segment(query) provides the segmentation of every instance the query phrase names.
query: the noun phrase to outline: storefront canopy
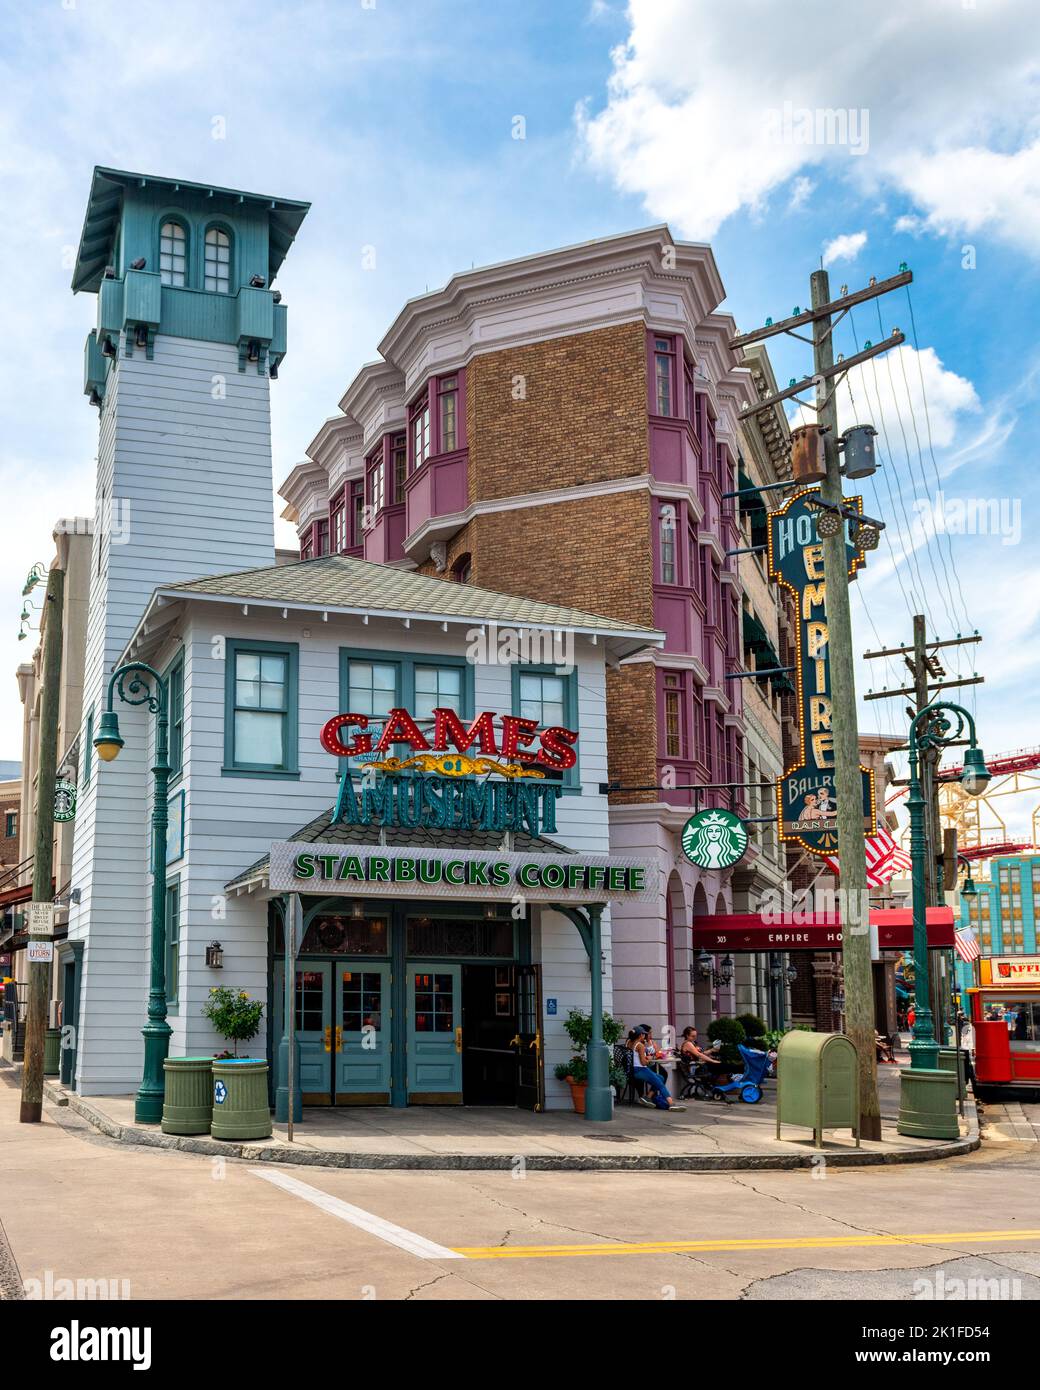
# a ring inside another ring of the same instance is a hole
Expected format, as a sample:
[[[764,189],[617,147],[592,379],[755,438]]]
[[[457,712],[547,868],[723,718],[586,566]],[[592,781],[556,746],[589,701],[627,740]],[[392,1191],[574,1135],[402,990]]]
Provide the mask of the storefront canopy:
[[[694,950],[742,952],[842,949],[842,925],[838,914],[793,913],[781,915],[753,914],[722,914],[694,919],[692,931]],[[913,948],[913,916],[910,909],[875,909],[870,912],[870,927],[876,929],[878,949],[908,950]],[[928,945],[930,949],[948,949],[954,946],[954,920],[952,907],[927,908]]]

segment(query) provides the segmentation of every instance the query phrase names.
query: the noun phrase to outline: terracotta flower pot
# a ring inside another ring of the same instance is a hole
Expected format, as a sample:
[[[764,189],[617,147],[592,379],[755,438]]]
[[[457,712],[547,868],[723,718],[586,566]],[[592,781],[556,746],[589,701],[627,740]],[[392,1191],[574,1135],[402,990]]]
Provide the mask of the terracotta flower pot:
[[[583,1115],[585,1111],[586,1090],[587,1086],[587,1082],[575,1082],[572,1077],[567,1077],[566,1079],[571,1091],[573,1107],[576,1113]]]

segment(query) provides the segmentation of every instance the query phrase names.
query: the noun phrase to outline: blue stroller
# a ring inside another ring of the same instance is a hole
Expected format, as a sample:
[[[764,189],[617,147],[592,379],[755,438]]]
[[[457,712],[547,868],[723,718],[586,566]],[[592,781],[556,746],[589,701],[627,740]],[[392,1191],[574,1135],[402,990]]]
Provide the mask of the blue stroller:
[[[730,1094],[735,1100],[737,1092],[744,1102],[751,1104],[760,1101],[763,1093],[762,1086],[769,1064],[768,1053],[751,1049],[739,1043],[738,1048],[744,1063],[744,1071],[726,1084],[715,1086],[714,1091],[716,1098],[730,1100]]]

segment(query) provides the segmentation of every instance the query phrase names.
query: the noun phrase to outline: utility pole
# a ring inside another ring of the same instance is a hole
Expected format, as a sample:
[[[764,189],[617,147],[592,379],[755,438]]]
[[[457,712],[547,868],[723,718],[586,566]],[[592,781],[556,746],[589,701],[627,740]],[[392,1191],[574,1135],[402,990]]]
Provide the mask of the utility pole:
[[[44,610],[43,687],[39,732],[39,747],[32,894],[32,906],[43,903],[50,911],[51,923],[44,934],[30,935],[29,942],[49,942],[53,953],[53,875],[54,802],[62,657],[64,572],[56,567],[49,572]],[[20,1114],[20,1123],[36,1123],[42,1119],[44,1047],[52,970],[52,959],[28,962],[28,992]]]
[[[864,653],[865,660],[901,655],[912,676],[913,686],[891,691],[867,692],[865,700],[913,696],[913,707],[906,710],[912,721],[941,692],[952,688],[982,683],[984,676],[944,681],[946,673],[935,653],[940,648],[981,642],[979,633],[928,643],[925,616],[917,613],[913,618],[913,645]],[[952,874],[947,874],[939,806],[937,770],[942,750],[927,747],[921,751],[920,770],[927,851],[925,863],[925,890],[927,907],[942,907],[946,890],[956,879],[956,855],[954,851]],[[929,973],[931,999],[936,1035],[942,1042],[948,1015],[948,988],[943,988],[936,955],[930,952],[925,966]]]
[[[823,554],[831,701],[837,833],[843,903],[843,964],[846,1006],[846,1031],[856,1048],[859,1062],[860,1128],[863,1138],[881,1138],[874,1031],[874,1008],[860,761],[845,528],[841,523],[832,535],[820,537]],[[844,520],[850,515],[843,502],[838,443],[836,392],[841,380],[851,368],[905,341],[897,328],[885,339],[835,364],[832,331],[852,307],[910,283],[913,274],[903,265],[898,274],[850,293],[843,285],[838,300],[831,299],[828,273],[823,269],[811,273],[810,308],[729,340],[733,349],[782,333],[809,341],[795,329],[811,326],[814,373],[775,393],[766,404],[792,398],[816,411],[824,445],[826,472],[818,492],[821,507]],[[760,411],[762,401],[739,412],[741,420]],[[815,404],[800,399],[798,393],[815,387]]]

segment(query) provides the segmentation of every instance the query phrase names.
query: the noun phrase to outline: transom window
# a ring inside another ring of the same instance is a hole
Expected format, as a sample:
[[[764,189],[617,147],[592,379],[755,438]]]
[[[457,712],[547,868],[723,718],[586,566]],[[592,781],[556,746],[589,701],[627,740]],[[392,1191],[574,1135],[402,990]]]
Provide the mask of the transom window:
[[[229,233],[217,228],[209,228],[205,234],[204,253],[204,288],[208,291],[227,294],[230,288],[230,257],[231,245]]]
[[[417,718],[431,718],[435,708],[449,708],[460,714],[462,709],[462,668],[427,665],[416,665],[414,669],[415,694],[414,699],[414,711]]]
[[[228,771],[296,774],[297,744],[296,715],[298,649],[292,645],[257,644],[233,642],[229,651],[229,688],[227,698],[228,746],[225,754]]]
[[[163,224],[160,234],[160,254],[159,259],[161,283],[168,286],[182,287],[186,284],[187,240],[184,228],[178,222],[169,221]]]

